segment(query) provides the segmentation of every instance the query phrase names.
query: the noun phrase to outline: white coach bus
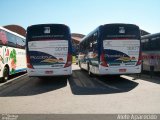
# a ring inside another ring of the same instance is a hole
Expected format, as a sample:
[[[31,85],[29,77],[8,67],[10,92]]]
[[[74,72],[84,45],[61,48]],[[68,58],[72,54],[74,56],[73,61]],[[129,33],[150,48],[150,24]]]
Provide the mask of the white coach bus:
[[[1,81],[5,81],[9,79],[9,76],[14,74],[17,73],[26,71],[26,60],[25,43],[25,37],[22,36],[16,33],[2,27],[0,27],[0,79]]]
[[[33,76],[37,77],[46,76],[70,76],[72,73],[72,67],[71,69],[72,61],[72,54],[71,35],[70,30],[68,26],[61,24],[40,24],[36,25],[33,25],[28,27],[27,30],[26,44],[27,56],[27,71],[29,76],[33,77]]]
[[[79,45],[80,52],[79,53],[79,64],[80,68],[85,69],[87,70],[89,75],[93,74],[102,75],[116,75],[129,74],[140,73],[141,71],[142,58],[141,57],[141,47],[140,30],[138,26],[131,24],[106,24],[100,26],[93,31],[82,39]]]

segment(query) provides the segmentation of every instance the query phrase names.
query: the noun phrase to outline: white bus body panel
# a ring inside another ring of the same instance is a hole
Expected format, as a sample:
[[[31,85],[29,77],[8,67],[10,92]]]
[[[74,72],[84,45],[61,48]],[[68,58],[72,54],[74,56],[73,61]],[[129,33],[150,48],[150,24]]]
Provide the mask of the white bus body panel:
[[[154,71],[156,72],[160,72],[160,51],[144,51],[142,53],[143,59],[143,63],[142,67],[143,65],[143,70],[146,71],[150,71],[150,66],[149,61],[151,56],[153,56],[155,60]]]
[[[28,75],[31,76],[51,76],[70,75],[72,74],[72,70],[71,66],[67,67],[65,67],[66,61],[67,63],[68,47],[68,41],[66,40],[51,40],[47,41],[43,40],[45,41],[32,41],[28,42],[29,53],[30,52],[34,51],[46,54],[50,55],[48,56],[52,56],[55,58],[49,57],[49,58],[42,55],[40,56],[36,56],[36,54],[29,57],[33,59],[34,63],[34,65],[31,61],[33,68],[27,68]],[[45,58],[40,61],[41,62],[35,63],[35,61],[42,57],[44,57]]]
[[[1,59],[0,62],[0,78],[4,76],[3,75],[4,67],[7,66],[9,67],[9,75],[10,75],[21,72],[25,72],[27,67],[26,64],[26,53],[24,49],[15,48],[3,46],[1,48],[0,46],[0,50],[2,54],[0,54]],[[13,56],[16,58],[11,58],[10,56],[13,51],[14,50],[16,54]],[[16,59],[16,61],[15,63],[13,59]]]
[[[111,58],[117,56],[119,57],[113,61],[107,61],[109,59],[106,59],[106,62],[108,63],[108,67],[103,66],[99,64],[99,66],[94,66],[90,65],[90,70],[93,74],[104,75],[113,75],[120,74],[118,75],[125,74],[131,74],[140,73],[141,71],[141,65],[136,65],[138,61],[139,57],[140,45],[140,41],[138,40],[104,40],[103,43],[103,49],[106,50],[107,50],[106,55],[107,56]],[[116,53],[118,54],[114,54],[110,53],[110,50],[118,52]],[[82,66],[83,68],[87,68],[87,66],[83,65]],[[129,57],[124,57],[123,54],[127,55]],[[114,66],[114,64],[119,64],[118,66]]]
[[[14,74],[20,72],[26,71],[27,66],[26,63],[26,54],[25,49],[20,49],[15,47],[11,47],[6,44],[2,45],[4,44],[1,44],[0,51],[0,78],[4,76],[3,75],[4,67],[7,66],[9,67],[9,75]],[[25,37],[18,34],[7,29],[0,26],[0,30],[4,31],[3,34],[4,32],[3,36],[4,34],[8,41],[8,37],[6,36],[6,32],[7,32],[13,35],[14,36],[16,36],[25,40]],[[13,56],[11,54],[13,51],[14,50],[15,50],[14,59]]]

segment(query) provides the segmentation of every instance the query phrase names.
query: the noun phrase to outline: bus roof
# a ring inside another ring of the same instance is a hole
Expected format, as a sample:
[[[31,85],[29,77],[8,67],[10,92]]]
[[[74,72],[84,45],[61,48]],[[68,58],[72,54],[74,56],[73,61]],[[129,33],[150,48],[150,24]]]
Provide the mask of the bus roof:
[[[153,37],[160,36],[160,33],[153,33],[155,34],[150,34],[142,36],[141,38],[143,39],[149,37]]]
[[[108,26],[113,25],[127,25],[134,26],[139,28],[140,27],[134,24],[122,23],[110,23],[108,24],[101,25],[99,26],[87,35],[82,38],[80,43],[84,41],[83,40],[90,36],[91,35],[96,31],[98,31],[100,27]]]
[[[22,38],[25,39],[25,37],[15,32],[9,30],[1,26],[0,25],[0,29],[10,33]]]
[[[37,24],[28,26],[27,29],[32,27],[41,26],[47,26],[45,25],[52,26],[57,25],[64,26],[69,28],[70,27],[64,24],[55,24],[57,23],[53,24],[49,23],[50,24]]]
[[[111,23],[102,25],[100,26],[104,26],[115,25],[126,25],[137,26],[138,28],[138,26],[134,24],[124,23]]]

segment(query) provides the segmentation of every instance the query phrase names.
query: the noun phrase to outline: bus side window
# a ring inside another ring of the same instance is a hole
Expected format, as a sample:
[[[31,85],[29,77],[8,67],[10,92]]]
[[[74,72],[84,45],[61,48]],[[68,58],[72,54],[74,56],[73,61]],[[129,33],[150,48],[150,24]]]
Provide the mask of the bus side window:
[[[98,36],[97,32],[93,34],[93,35],[92,48],[93,52],[97,51],[97,36]]]
[[[155,38],[151,38],[151,49],[154,50],[159,50],[160,41],[159,40],[160,38],[158,37],[153,37]]]
[[[7,34],[8,42],[8,46],[12,47],[16,47],[16,41],[17,43],[16,39],[16,36],[15,36],[10,33],[6,32]]]
[[[80,45],[80,52],[84,53],[86,50],[86,46],[84,42]]]
[[[160,37],[158,37],[156,41],[157,41],[157,50],[160,50],[160,46],[159,48],[160,44]]]
[[[17,37],[17,47],[23,49],[25,48],[25,40],[21,38]]]
[[[96,52],[97,50],[97,42],[93,43],[93,52]]]
[[[147,51],[150,49],[149,39],[143,39],[142,42],[142,50]]]
[[[5,31],[1,30],[0,31],[0,44],[3,45],[7,45],[8,41],[7,36]]]
[[[92,52],[93,50],[93,45],[92,41],[89,45],[90,47],[89,48],[89,52]]]

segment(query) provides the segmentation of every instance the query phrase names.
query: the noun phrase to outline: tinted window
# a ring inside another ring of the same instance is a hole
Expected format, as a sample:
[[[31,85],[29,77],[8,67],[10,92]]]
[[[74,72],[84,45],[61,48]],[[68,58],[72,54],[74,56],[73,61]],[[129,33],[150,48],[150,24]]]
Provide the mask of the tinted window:
[[[160,50],[160,37],[154,37],[150,39],[150,49],[153,50]]]
[[[6,45],[8,42],[7,36],[5,31],[4,30],[0,30],[0,45]]]
[[[159,48],[160,44],[160,37],[158,36],[153,36],[155,37],[150,36],[148,37],[146,37],[141,40],[142,45],[141,43],[142,46],[142,50],[147,51],[151,51],[160,50],[160,46]]]
[[[102,26],[102,34],[103,34],[102,38],[105,39],[118,39],[122,38],[133,39],[140,39],[140,32],[139,27],[134,25],[128,24],[109,24],[111,25],[106,25]]]
[[[97,45],[98,33],[96,32],[92,34],[83,40],[84,41],[80,43],[80,51],[82,52],[95,51],[97,50]]]
[[[142,49],[143,50],[149,50],[150,48],[149,39],[142,39],[141,41],[142,45],[141,43]]]
[[[34,25],[30,27],[27,28],[27,39],[28,41],[33,40],[38,40],[53,39],[57,39],[57,40],[59,39],[66,40],[70,39],[70,31],[68,27],[64,25],[57,24],[51,25],[43,24],[45,25]]]
[[[10,33],[6,32],[8,40],[8,46],[15,47],[16,47],[16,43],[17,39],[16,41],[16,36]]]
[[[19,37],[17,37],[17,47],[23,49],[25,48],[25,40]]]

